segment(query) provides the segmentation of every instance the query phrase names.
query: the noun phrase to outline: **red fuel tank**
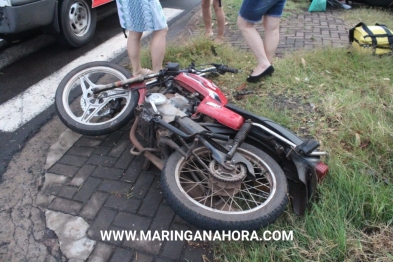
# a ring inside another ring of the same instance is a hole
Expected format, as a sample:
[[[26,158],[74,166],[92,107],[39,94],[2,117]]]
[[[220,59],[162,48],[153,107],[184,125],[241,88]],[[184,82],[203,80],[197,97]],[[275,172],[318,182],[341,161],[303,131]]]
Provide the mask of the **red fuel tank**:
[[[194,74],[188,73],[182,73],[177,75],[174,79],[179,85],[191,92],[197,92],[204,97],[209,96],[223,105],[226,105],[228,101],[224,94],[221,91],[213,82],[203,77]]]
[[[201,113],[209,116],[215,119],[220,123],[233,129],[238,130],[241,128],[244,122],[244,118],[240,115],[232,111],[225,107],[209,96],[206,96],[204,100],[199,104],[195,113],[195,116]]]

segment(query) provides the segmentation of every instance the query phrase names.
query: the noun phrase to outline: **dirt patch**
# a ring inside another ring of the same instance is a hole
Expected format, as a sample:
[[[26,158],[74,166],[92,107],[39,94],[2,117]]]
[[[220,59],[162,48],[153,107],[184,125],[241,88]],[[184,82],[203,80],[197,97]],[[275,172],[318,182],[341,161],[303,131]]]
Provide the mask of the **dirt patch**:
[[[376,261],[387,262],[393,260],[393,228],[385,226],[375,227],[374,225],[372,228],[366,227],[361,233],[361,237],[357,240],[353,240],[352,246],[349,248],[348,253],[353,259],[353,261]]]

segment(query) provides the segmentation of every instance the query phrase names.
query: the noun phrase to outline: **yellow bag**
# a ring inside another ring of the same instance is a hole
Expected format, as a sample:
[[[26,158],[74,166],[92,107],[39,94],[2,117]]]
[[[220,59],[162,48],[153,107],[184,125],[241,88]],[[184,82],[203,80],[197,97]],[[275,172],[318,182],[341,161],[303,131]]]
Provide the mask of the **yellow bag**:
[[[387,54],[393,52],[393,31],[389,29],[384,25],[377,24],[374,26],[368,26],[361,22],[353,28],[349,30],[349,40],[355,48],[368,48],[372,49],[374,54],[379,55]]]

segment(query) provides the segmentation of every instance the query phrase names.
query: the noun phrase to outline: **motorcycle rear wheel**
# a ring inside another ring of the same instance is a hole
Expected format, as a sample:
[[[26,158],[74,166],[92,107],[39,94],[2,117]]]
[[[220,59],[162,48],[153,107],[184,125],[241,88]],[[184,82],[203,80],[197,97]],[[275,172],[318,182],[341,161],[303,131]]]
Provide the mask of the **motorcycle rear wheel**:
[[[91,90],[94,87],[111,83],[121,80],[131,78],[132,74],[125,68],[113,63],[102,61],[84,64],[78,67],[67,74],[60,83],[56,93],[55,100],[56,109],[59,116],[62,121],[67,127],[76,132],[85,135],[95,136],[109,134],[119,129],[128,123],[134,116],[134,111],[139,97],[139,93],[135,91],[130,91],[118,88],[102,92],[96,97]]]
[[[205,165],[201,165],[193,155],[186,159],[177,152],[173,153],[169,158],[162,172],[161,184],[165,198],[176,213],[186,221],[202,229],[213,230],[257,230],[274,222],[284,211],[288,202],[287,193],[287,183],[285,175],[279,165],[267,154],[253,146],[243,143],[238,152],[252,163],[256,177],[255,181],[250,180],[246,173],[247,168],[238,166],[236,173],[228,179],[219,174],[224,169],[220,169],[214,161],[209,150],[204,147],[195,148],[194,152],[202,159]],[[207,166],[213,173],[218,172],[214,177],[206,171]]]

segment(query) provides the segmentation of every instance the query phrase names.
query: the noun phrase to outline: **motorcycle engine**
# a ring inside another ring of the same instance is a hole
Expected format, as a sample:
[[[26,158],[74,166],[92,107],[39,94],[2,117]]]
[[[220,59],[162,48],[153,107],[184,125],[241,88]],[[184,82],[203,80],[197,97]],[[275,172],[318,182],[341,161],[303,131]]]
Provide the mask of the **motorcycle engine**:
[[[155,114],[159,113],[164,121],[168,123],[174,121],[176,116],[183,117],[188,116],[186,112],[189,105],[189,101],[183,96],[178,94],[170,94],[164,95],[160,93],[153,93],[146,98],[146,104],[145,102],[146,107],[151,113]]]
[[[138,132],[146,141],[150,140],[148,138],[156,135],[158,139],[158,137],[165,136],[169,136],[171,132],[165,129],[160,128],[152,130],[151,126],[151,119],[155,114],[159,114],[162,118],[162,120],[168,123],[174,121],[176,116],[183,117],[192,115],[191,110],[193,106],[187,98],[177,93],[173,94],[167,93],[169,94],[164,95],[160,93],[152,93],[146,97],[144,105],[141,109],[140,114],[140,120],[138,127]],[[151,133],[153,132],[158,132],[155,134]]]

